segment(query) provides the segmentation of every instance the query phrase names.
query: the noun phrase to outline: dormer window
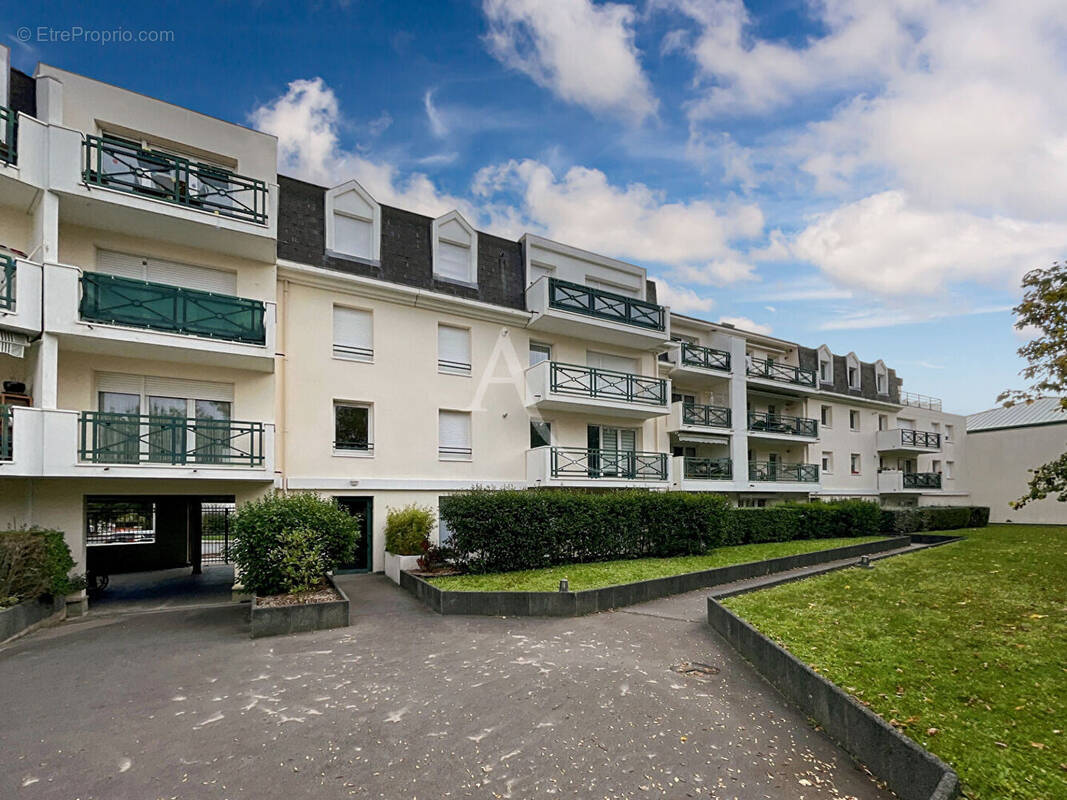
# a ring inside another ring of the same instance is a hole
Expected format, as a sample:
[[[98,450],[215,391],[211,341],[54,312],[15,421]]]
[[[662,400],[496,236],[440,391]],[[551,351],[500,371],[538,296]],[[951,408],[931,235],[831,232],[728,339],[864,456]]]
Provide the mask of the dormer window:
[[[833,355],[825,345],[818,348],[819,378],[820,383],[829,384],[833,384]]]
[[[433,267],[434,277],[444,280],[472,285],[477,285],[477,233],[458,211],[453,211],[435,220],[432,225]]]
[[[889,393],[888,388],[888,371],[883,361],[880,360],[875,363],[875,372],[876,390],[879,395],[886,395]]]
[[[381,215],[380,207],[370,194],[354,179],[327,191],[325,199],[326,229],[326,248],[331,254],[375,262],[380,261]]]
[[[861,379],[860,364],[855,354],[851,353],[846,357],[847,380],[849,389],[857,390],[861,389]]]

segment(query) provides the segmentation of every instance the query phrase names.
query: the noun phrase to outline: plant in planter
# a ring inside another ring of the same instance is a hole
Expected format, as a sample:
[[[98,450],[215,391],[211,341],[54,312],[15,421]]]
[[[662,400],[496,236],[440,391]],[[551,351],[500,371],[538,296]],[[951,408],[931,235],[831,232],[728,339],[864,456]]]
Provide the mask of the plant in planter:
[[[50,619],[61,618],[65,603],[65,596],[83,588],[80,577],[68,574],[75,564],[62,532],[36,528],[0,531],[0,641],[19,634],[29,628]]]
[[[388,510],[385,529],[386,546],[385,561],[385,574],[395,582],[400,583],[400,572],[415,569],[425,548],[430,542],[430,537],[436,524],[435,515],[432,508],[412,504],[401,508],[392,508]]]

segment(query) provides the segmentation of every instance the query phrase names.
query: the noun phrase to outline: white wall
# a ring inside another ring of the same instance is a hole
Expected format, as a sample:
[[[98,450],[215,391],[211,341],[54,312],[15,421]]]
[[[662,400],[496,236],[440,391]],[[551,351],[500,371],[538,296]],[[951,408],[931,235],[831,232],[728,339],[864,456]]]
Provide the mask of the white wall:
[[[1028,492],[1029,470],[1054,460],[1067,451],[1067,423],[970,432],[966,436],[966,443],[971,492],[974,505],[989,505],[991,512],[991,521],[1039,524],[1067,524],[1067,502],[1058,502],[1054,497],[1032,502],[1017,511],[1008,504]]]

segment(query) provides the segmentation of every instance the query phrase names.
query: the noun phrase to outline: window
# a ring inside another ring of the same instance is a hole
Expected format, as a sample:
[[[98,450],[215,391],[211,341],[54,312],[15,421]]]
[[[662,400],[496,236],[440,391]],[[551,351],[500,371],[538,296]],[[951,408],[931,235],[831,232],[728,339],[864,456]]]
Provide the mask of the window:
[[[349,181],[326,192],[325,200],[326,226],[326,249],[335,254],[373,261],[380,260],[380,242],[381,212],[380,207],[366,190],[355,181]]]
[[[954,467],[954,461],[945,461],[944,478],[949,479],[953,479]]]
[[[939,460],[933,460],[932,462],[931,471],[935,473],[942,474],[942,462]]]
[[[98,272],[110,275],[233,296],[236,294],[236,273],[216,269],[121,253],[100,249],[96,255]]]
[[[861,416],[859,410],[850,410],[849,413],[850,428],[854,431],[859,431],[861,424]]]
[[[885,394],[885,376],[880,373],[876,375],[876,382],[877,392],[880,394]]]
[[[931,422],[931,431],[935,433],[940,433],[941,427],[940,423],[936,422]]]
[[[824,384],[832,384],[834,379],[833,370],[833,356],[828,347],[823,345],[818,348],[817,354],[819,377],[820,382]]]
[[[739,507],[744,508],[763,508],[767,507],[767,498],[741,498],[738,503]]]
[[[861,455],[857,453],[850,453],[850,466],[852,475],[861,475]]]
[[[440,324],[438,328],[438,371],[442,373],[469,376],[471,375],[471,358],[470,333],[469,329]]]
[[[823,451],[821,459],[821,469],[824,474],[833,474],[833,453],[828,451]]]
[[[547,421],[530,419],[530,447],[535,448],[551,445],[551,423]]]
[[[355,454],[370,454],[373,450],[371,419],[371,409],[370,405],[339,402],[335,402],[334,406],[335,428],[334,449],[339,452]]]
[[[552,350],[551,345],[540,343],[530,342],[529,349],[529,365],[533,366],[544,361],[550,361]]]
[[[820,416],[821,424],[825,427],[832,427],[832,407],[828,405],[822,405],[820,409]]]
[[[156,507],[153,501],[140,498],[106,497],[86,497],[86,542],[87,546],[102,545],[149,544],[156,542]]]
[[[884,395],[888,394],[888,372],[883,360],[879,360],[874,363],[875,374],[876,390],[879,395]]]
[[[672,449],[672,455],[675,457],[682,457],[695,458],[697,454],[697,450],[695,446],[674,446]]]
[[[373,344],[372,315],[370,311],[359,310],[334,306],[333,311],[333,357],[341,359],[365,362],[373,362]]]
[[[824,383],[832,383],[830,362],[827,360],[820,359],[820,380]]]
[[[682,402],[684,405],[693,406],[697,405],[697,399],[696,395],[690,394],[672,392],[671,398],[671,402]]]
[[[471,433],[471,413],[466,411],[439,410],[439,457],[443,460],[470,460],[472,456]]]
[[[861,387],[861,377],[860,362],[853,352],[846,356],[846,370],[848,389],[859,390]]]
[[[469,284],[477,284],[477,234],[458,211],[453,211],[433,221],[432,227],[433,267],[434,276],[445,280]]]
[[[946,424],[944,427],[944,438],[943,436],[945,442],[952,442],[954,435],[954,425],[950,424]]]
[[[884,414],[879,414],[878,419],[878,430],[883,431],[887,430],[889,425],[889,419],[888,415]]]
[[[452,535],[452,531],[445,518],[441,515],[440,508],[440,502],[441,498],[438,499],[438,541],[440,545],[446,545],[451,542]]]

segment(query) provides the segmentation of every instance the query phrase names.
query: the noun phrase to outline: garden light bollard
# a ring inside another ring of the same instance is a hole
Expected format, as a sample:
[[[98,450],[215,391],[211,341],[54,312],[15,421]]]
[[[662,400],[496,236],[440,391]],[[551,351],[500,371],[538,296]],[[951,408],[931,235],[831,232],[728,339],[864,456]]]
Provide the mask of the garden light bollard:
[[[863,554],[860,558],[858,563],[860,567],[868,569],[873,569],[873,564],[869,556]]]
[[[559,588],[559,592],[564,593],[569,592],[569,583],[567,578],[560,579]]]

